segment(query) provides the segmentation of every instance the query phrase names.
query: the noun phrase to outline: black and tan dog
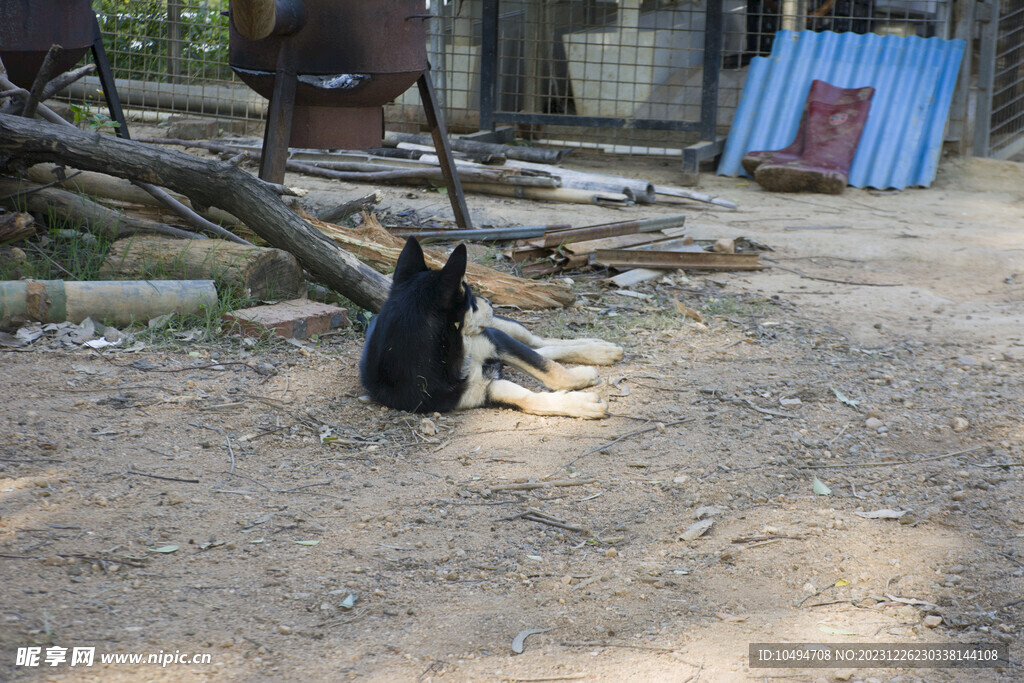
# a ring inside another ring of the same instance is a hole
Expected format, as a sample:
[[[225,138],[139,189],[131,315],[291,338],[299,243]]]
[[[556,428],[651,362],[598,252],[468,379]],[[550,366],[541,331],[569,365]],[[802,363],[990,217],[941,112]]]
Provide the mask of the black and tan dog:
[[[607,416],[607,405],[597,393],[578,391],[599,382],[598,371],[590,365],[609,365],[623,358],[621,347],[596,339],[564,340],[537,337],[516,321],[493,314],[489,301],[475,297],[464,279],[467,260],[465,245],[458,245],[441,271],[427,268],[420,244],[413,238],[408,239],[395,268],[390,295],[370,324],[360,366],[360,380],[372,400],[392,408],[415,412],[441,412],[492,405],[512,407],[532,414],[598,418]],[[539,380],[553,392],[534,392],[501,378],[502,363],[514,366]],[[557,361],[588,364],[567,369]]]

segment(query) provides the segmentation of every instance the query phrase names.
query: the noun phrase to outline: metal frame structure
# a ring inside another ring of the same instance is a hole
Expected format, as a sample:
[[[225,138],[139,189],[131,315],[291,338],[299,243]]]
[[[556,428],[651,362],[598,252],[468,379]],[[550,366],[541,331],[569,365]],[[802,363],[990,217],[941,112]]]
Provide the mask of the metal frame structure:
[[[697,0],[693,4],[652,0],[437,0],[428,29],[428,52],[438,98],[444,105],[445,118],[454,129],[511,132],[514,124],[523,137],[534,140],[544,125],[542,144],[594,146],[615,151],[675,155],[683,149],[684,168],[691,171],[723,148],[718,133],[730,125],[750,60],[768,53],[777,29],[955,37],[974,42],[981,50],[966,52],[946,140],[958,140],[960,153],[1008,158],[1024,150],[1024,16],[1021,0]],[[220,12],[226,0],[155,0],[135,3],[103,3],[100,26],[122,104],[154,118],[170,113],[187,113],[255,123],[266,118],[267,102],[234,79],[226,62],[227,22]],[[534,95],[505,88],[517,78],[554,79],[535,43],[520,34],[531,24],[525,10],[531,2],[549,12],[573,15],[573,30],[599,30],[619,9],[639,5],[650,29],[651,13],[679,13],[680,24],[664,27],[687,36],[686,51],[686,95],[629,116],[604,107],[586,109],[566,104],[580,93],[567,94],[560,83]],[[389,126],[409,130],[426,122],[414,88],[384,111]],[[73,84],[67,93],[71,101],[100,104],[111,90],[94,75]],[[508,68],[511,54],[523,70],[519,75]],[[702,141],[689,149],[683,147],[695,137]]]
[[[499,49],[499,0],[483,0],[480,75],[479,126],[482,131],[494,130],[498,123],[537,125],[561,125],[585,127],[645,130],[690,131],[699,133],[700,142],[683,149],[683,172],[689,174],[698,174],[700,161],[713,158],[722,152],[725,137],[717,135],[718,91],[723,31],[722,0],[708,0],[704,32],[702,94],[699,120],[653,119],[505,111],[497,108],[497,97]]]
[[[990,0],[975,4],[974,17],[980,27],[980,52],[978,62],[978,87],[973,146],[974,156],[1010,158],[1024,151],[1024,3],[1001,0]]]

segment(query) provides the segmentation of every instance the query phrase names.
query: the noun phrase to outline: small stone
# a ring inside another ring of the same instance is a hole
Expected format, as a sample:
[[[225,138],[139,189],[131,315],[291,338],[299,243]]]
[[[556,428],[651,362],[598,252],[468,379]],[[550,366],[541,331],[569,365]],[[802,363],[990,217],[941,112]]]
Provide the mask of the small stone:
[[[712,251],[716,253],[722,253],[731,254],[735,253],[735,243],[734,239],[723,238],[716,240],[712,247]]]
[[[666,428],[664,424],[665,423],[657,422],[655,426],[658,433],[665,433]]]
[[[965,431],[969,428],[970,424],[968,420],[960,416],[956,416],[951,420],[951,424],[952,430],[956,433],[961,433]]]
[[[615,548],[609,548],[605,550],[604,555],[607,558],[613,558],[617,557],[618,553]]]
[[[855,670],[851,669],[841,669],[836,671],[832,674],[833,680],[840,681],[849,681],[855,675]]]
[[[882,420],[876,417],[869,417],[865,422],[865,426],[870,429],[877,429],[883,426],[884,424]]]
[[[420,430],[424,435],[429,436],[434,436],[437,432],[436,424],[429,418],[425,418],[421,420],[420,426]]]
[[[922,621],[923,625],[929,628],[935,628],[942,624],[942,617],[937,615],[927,615]]]
[[[903,605],[896,610],[898,617],[907,621],[913,621],[917,619],[919,612],[917,608],[910,605]]]
[[[294,632],[291,627],[282,624],[278,626],[278,633],[282,635],[290,635]]]

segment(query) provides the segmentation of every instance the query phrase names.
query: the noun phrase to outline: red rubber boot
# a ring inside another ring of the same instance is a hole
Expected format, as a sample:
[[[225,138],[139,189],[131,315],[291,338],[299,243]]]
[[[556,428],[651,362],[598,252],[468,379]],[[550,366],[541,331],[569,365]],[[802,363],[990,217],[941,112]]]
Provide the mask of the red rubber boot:
[[[785,192],[813,192],[833,194],[841,194],[848,183],[849,170],[867,119],[874,88],[860,88],[859,100],[846,104],[830,104],[815,102],[809,104],[805,138],[804,151],[797,160],[763,163],[755,170],[755,180],[767,190]]]
[[[805,130],[808,112],[808,105],[812,102],[819,102],[829,104],[846,104],[853,103],[861,99],[861,92],[864,88],[854,88],[848,89],[838,88],[820,80],[813,80],[807,98],[796,135],[792,143],[783,149],[774,151],[750,151],[741,159],[741,165],[750,176],[754,177],[757,167],[764,163],[791,161],[798,159],[804,151]]]

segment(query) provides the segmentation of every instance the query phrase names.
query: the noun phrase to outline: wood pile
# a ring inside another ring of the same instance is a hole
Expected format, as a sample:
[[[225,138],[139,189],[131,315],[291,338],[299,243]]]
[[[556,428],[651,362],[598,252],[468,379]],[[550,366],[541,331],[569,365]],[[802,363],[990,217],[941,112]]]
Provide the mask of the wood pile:
[[[569,151],[476,142],[452,138],[455,165],[465,191],[518,198],[624,207],[666,201],[693,200],[727,208],[737,208],[735,203],[684,188],[655,185],[647,180],[567,169],[556,165]],[[351,182],[413,184],[439,184],[443,178],[439,162],[429,136],[389,133],[385,136],[385,148],[360,151],[293,150],[285,166],[288,171]],[[184,140],[165,138],[139,138],[142,142],[199,148],[234,158],[259,159],[262,142],[256,139]]]

